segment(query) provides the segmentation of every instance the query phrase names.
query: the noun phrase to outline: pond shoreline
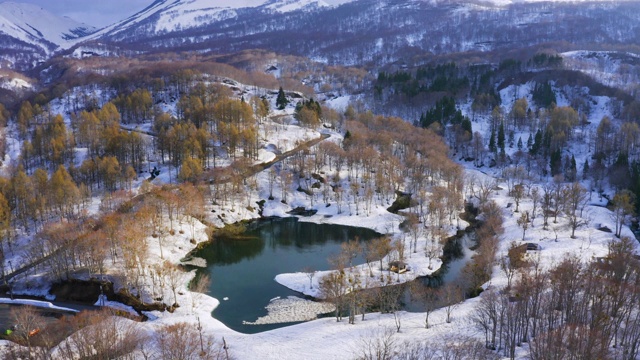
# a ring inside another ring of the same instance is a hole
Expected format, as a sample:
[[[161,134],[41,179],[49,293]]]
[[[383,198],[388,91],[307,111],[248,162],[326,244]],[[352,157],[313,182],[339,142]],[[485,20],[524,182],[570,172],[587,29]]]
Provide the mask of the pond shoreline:
[[[212,315],[234,330],[246,333],[260,332],[283,326],[244,325],[254,323],[268,315],[266,307],[270,305],[272,310],[276,307],[289,306],[284,300],[291,296],[305,300],[315,300],[285,287],[272,280],[279,274],[291,271],[300,271],[306,267],[326,269],[331,267],[329,259],[339,253],[341,244],[347,240],[358,238],[365,242],[381,235],[369,228],[329,224],[320,224],[301,221],[296,217],[274,217],[245,223],[248,237],[257,239],[242,240],[226,239],[213,236],[213,240],[198,250],[190,252],[189,257],[206,259],[207,267],[194,269],[200,274],[207,274],[213,281],[206,294],[222,300]],[[303,305],[309,310],[316,306],[302,301],[289,301],[295,305]],[[292,323],[283,321],[282,311],[278,314],[280,324]],[[280,303],[272,304],[277,298],[281,299]],[[193,270],[193,266],[188,266],[187,270]]]
[[[258,218],[242,220],[230,225],[244,227],[243,232],[244,232],[267,222],[278,222],[287,221],[293,219],[297,222],[308,223],[313,223],[318,225],[325,224],[337,225],[350,228],[359,229],[367,229],[376,232],[377,236],[383,236],[375,230],[381,227],[371,226],[371,222],[372,218],[359,215],[345,217],[344,214],[336,219],[326,215],[319,214],[311,217],[291,216],[283,216],[271,215]],[[200,242],[185,255],[180,261],[180,265],[188,270],[192,265],[181,263],[194,257],[194,254],[209,246],[215,242],[217,230],[206,240]],[[129,304],[140,314],[149,310],[148,306],[156,304],[148,304],[124,302]],[[320,298],[289,288],[295,295],[303,299],[317,301],[321,300]],[[94,302],[90,301],[82,301],[78,303],[82,306],[93,307]],[[251,237],[245,237],[241,235],[236,240],[242,242],[251,241]],[[108,300],[113,300],[122,302],[120,298],[110,296]],[[35,296],[23,296],[27,298],[43,299],[43,297]],[[388,213],[382,217],[388,220],[388,216],[395,216],[392,214]],[[394,235],[399,236],[399,229],[394,232]],[[79,290],[85,286],[76,284]],[[457,231],[469,231],[470,226],[463,230]],[[297,322],[287,323],[288,326]],[[377,226],[382,221],[377,220]],[[213,224],[206,224],[211,228]],[[163,311],[168,309],[156,309]],[[365,220],[369,220],[368,225]],[[343,223],[348,221],[348,225]],[[211,295],[213,298],[218,296]],[[353,225],[357,224],[361,226]]]

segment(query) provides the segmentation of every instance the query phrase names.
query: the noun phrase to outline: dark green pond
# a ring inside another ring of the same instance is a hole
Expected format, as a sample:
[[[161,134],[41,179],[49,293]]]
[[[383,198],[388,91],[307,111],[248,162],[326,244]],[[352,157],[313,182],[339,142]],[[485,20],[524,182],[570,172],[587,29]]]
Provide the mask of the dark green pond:
[[[245,240],[235,240],[217,239],[205,248],[192,255],[206,259],[208,267],[200,270],[210,274],[211,284],[208,294],[220,300],[220,306],[213,312],[213,316],[223,322],[230,328],[243,333],[255,333],[289,325],[293,323],[262,325],[245,325],[242,321],[254,321],[267,314],[265,307],[275,297],[285,298],[292,295],[302,297],[302,295],[276,283],[274,279],[277,274],[302,271],[306,266],[320,271],[330,269],[329,258],[339,253],[341,243],[357,237],[363,242],[381,235],[369,229],[343,226],[300,222],[295,218],[286,218],[261,221],[252,224],[251,228],[246,235],[253,238]],[[356,259],[354,263],[362,263],[363,259]]]

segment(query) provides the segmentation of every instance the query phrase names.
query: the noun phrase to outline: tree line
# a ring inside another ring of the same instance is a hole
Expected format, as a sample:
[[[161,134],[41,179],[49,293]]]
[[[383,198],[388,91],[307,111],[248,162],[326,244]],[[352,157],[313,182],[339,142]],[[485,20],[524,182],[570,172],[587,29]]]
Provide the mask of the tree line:
[[[621,357],[636,358],[640,349],[640,328],[638,318],[637,300],[638,261],[633,254],[634,245],[632,239],[625,238],[611,242],[606,256],[585,264],[575,257],[568,256],[548,270],[523,253],[515,254],[509,259],[517,274],[517,279],[503,291],[491,289],[481,294],[480,301],[473,316],[474,323],[485,333],[486,346],[512,359],[516,357],[516,349],[527,342],[531,359],[563,358],[602,359]]]
[[[179,359],[224,360],[231,359],[228,347],[224,340],[220,340],[209,334],[204,333],[201,325],[184,322],[161,326],[157,330],[159,336],[151,337],[139,328],[139,319],[125,313],[108,309],[102,310],[83,311],[75,315],[63,315],[59,321],[52,323],[38,310],[31,306],[21,306],[11,310],[10,318],[13,323],[19,324],[8,337],[11,341],[3,351],[3,357],[9,360],[26,359],[42,360],[49,359],[93,358],[108,358],[117,357],[132,358],[136,356],[167,360]],[[36,335],[31,334],[35,329],[39,329]]]

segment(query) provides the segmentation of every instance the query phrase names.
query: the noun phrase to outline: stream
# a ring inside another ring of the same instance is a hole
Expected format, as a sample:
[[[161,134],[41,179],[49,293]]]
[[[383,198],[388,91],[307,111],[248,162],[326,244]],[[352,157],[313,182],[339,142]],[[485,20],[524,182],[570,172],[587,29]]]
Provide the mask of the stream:
[[[207,274],[212,278],[208,294],[220,300],[220,304],[212,316],[221,321],[231,329],[244,333],[255,333],[290,325],[295,322],[286,322],[263,324],[255,324],[256,320],[267,315],[267,305],[271,311],[279,312],[294,311],[293,304],[310,311],[314,305],[312,301],[303,302],[305,296],[289,289],[274,281],[275,276],[282,273],[300,272],[308,268],[316,270],[326,270],[331,268],[330,258],[340,252],[340,245],[347,240],[358,238],[363,242],[381,236],[370,229],[345,226],[300,222],[295,218],[264,220],[252,223],[252,228],[245,234],[248,239],[217,239],[202,249],[191,254],[192,256],[206,259],[207,267],[198,269],[199,274]],[[438,280],[446,282],[455,281],[464,266],[474,253],[468,248],[474,244],[466,232],[460,240],[463,257],[448,262],[448,268]],[[405,304],[405,309],[411,311],[420,311],[421,304],[409,299]],[[364,258],[355,258],[353,263],[364,263]]]

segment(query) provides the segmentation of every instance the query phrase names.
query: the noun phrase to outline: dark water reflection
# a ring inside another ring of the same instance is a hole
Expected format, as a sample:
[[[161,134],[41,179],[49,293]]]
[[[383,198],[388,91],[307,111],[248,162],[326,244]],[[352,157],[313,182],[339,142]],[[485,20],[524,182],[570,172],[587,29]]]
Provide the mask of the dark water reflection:
[[[296,218],[287,218],[261,221],[254,224],[247,234],[248,239],[239,240],[217,239],[208,246],[192,255],[206,259],[208,267],[198,271],[210,274],[211,280],[209,294],[222,302],[212,315],[232,329],[245,333],[256,333],[292,324],[252,325],[244,325],[242,321],[254,321],[268,312],[263,308],[274,298],[301,295],[275,282],[275,276],[282,273],[298,272],[308,267],[318,270],[326,270],[331,268],[329,259],[340,252],[340,245],[347,240],[358,238],[362,241],[367,241],[380,235],[370,229],[334,225],[299,222]],[[354,263],[363,263],[364,259],[355,259]]]
[[[440,275],[435,277],[424,277],[414,280],[423,286],[435,289],[445,284],[452,283],[458,283],[462,281],[461,277],[464,268],[476,253],[469,248],[476,245],[475,240],[475,235],[464,234],[458,241],[460,254],[460,257],[454,257],[449,261],[443,265],[439,271]],[[411,289],[408,287],[403,296],[402,301],[404,310],[414,312],[424,312],[426,305],[421,299],[417,298],[411,294]]]

